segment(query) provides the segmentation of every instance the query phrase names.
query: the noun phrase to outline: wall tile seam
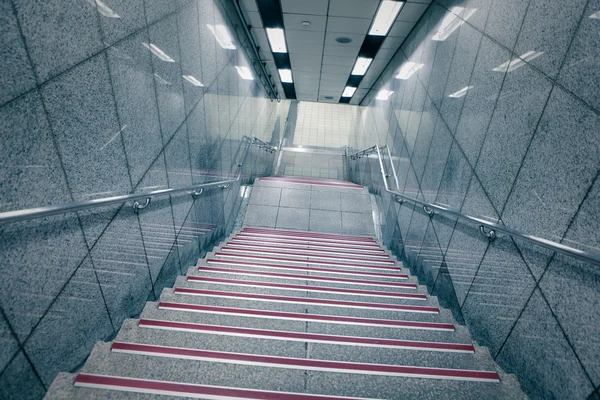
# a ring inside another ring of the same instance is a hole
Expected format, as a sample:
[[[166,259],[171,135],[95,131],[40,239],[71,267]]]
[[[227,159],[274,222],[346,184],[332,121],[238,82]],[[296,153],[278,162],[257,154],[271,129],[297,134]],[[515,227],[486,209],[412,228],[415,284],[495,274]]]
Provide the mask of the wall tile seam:
[[[556,79],[550,77],[528,61],[521,59],[528,66],[537,72],[551,82],[553,86],[557,86],[574,97],[586,106],[590,110],[599,116],[600,116],[600,109],[595,108],[592,104],[585,100],[563,85],[558,79],[558,72]],[[469,25],[487,38],[495,44],[509,52],[510,60],[521,57],[512,50],[510,49],[499,42],[467,21],[466,21],[459,16],[458,17],[462,19],[464,23]],[[529,6],[533,0],[530,0],[526,9],[524,15],[515,44],[516,47],[525,19],[525,16],[529,10]],[[583,14],[569,44],[567,51],[569,51],[575,36],[579,30],[579,26],[583,18]],[[448,12],[452,12],[444,6],[440,4],[436,0],[430,4],[436,3]],[[566,60],[568,53],[565,53],[565,57],[561,63],[561,70]],[[592,0],[586,0],[589,2],[586,5]]]

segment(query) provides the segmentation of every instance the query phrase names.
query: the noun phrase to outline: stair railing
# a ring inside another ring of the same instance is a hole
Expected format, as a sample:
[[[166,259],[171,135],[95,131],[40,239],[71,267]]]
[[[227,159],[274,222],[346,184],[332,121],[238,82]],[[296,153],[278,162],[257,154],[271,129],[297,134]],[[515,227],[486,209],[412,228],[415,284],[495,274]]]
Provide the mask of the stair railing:
[[[227,189],[234,183],[240,181],[243,166],[250,148],[255,145],[271,153],[278,150],[276,147],[270,145],[255,137],[244,137],[242,140],[247,142],[239,161],[234,161],[232,168],[232,172],[237,170],[235,177],[223,180],[195,185],[182,188],[171,188],[148,191],[143,191],[129,194],[55,205],[42,207],[9,211],[0,213],[0,224],[10,223],[23,221],[55,215],[85,210],[115,204],[122,204],[128,202],[133,201],[132,205],[133,211],[137,213],[149,205],[152,198],[183,193],[191,195],[194,199],[201,195],[205,190],[213,188]]]
[[[407,202],[423,208],[423,210],[431,219],[438,213],[452,216],[469,222],[478,225],[480,233],[491,241],[495,240],[498,231],[504,233],[514,238],[523,240],[548,249],[595,265],[600,266],[600,255],[580,250],[560,243],[522,232],[504,225],[492,222],[462,213],[442,205],[425,202],[400,193],[396,172],[392,160],[388,146],[380,147],[376,145],[354,153],[349,153],[348,158],[352,160],[356,160],[373,154],[377,154],[382,177],[386,191],[392,195],[393,200],[401,204]],[[393,175],[388,174],[384,164],[382,153],[382,149],[386,149],[389,157]],[[391,189],[388,180],[391,177],[395,178],[396,190]]]

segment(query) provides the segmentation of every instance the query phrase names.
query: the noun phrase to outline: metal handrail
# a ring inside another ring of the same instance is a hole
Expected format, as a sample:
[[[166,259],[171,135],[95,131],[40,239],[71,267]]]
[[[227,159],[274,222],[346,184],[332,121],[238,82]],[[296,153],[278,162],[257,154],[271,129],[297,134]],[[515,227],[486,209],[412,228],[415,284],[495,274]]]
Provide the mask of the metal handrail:
[[[235,178],[195,185],[183,188],[171,188],[148,191],[116,196],[50,206],[18,210],[4,212],[0,213],[0,224],[23,221],[66,213],[80,211],[109,205],[125,203],[129,201],[134,201],[132,207],[136,213],[149,205],[151,199],[155,197],[177,194],[186,192],[196,198],[206,189],[216,187],[221,189],[225,189],[229,188],[231,184],[241,180],[242,167],[246,159],[249,150],[252,145],[258,143],[262,147],[264,142],[254,137],[244,137],[248,142],[240,161],[234,164],[238,169],[237,173]],[[137,201],[145,199],[144,204]]]
[[[450,215],[470,222],[479,225],[480,233],[492,242],[496,237],[496,232],[502,232],[514,238],[521,239],[556,252],[596,265],[600,266],[600,255],[584,251],[536,236],[524,233],[515,229],[479,218],[471,216],[441,205],[429,203],[407,196],[395,190],[391,190],[388,182],[389,174],[387,174],[379,146],[376,145],[369,148],[349,155],[350,159],[358,159],[357,154],[364,154],[365,150],[375,149],[369,153],[377,153],[377,154],[386,192],[390,193],[393,199],[401,204],[406,201],[419,206],[423,207],[424,212],[431,218],[437,213]],[[393,168],[394,176],[396,170]],[[393,176],[397,181],[397,177]]]
[[[270,144],[263,141],[255,137],[252,138],[252,143],[255,144],[257,144],[259,148],[264,148],[267,152],[272,153],[276,152],[277,151],[277,147],[275,146],[270,145]]]

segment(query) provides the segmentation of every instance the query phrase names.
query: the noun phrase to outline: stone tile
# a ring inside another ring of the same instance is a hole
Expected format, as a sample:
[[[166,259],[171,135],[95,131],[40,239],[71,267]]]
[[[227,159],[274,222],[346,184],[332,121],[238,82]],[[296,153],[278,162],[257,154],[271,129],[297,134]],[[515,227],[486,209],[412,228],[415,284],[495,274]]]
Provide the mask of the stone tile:
[[[462,306],[462,311],[469,329],[474,339],[482,345],[489,347],[492,356],[496,355],[501,348],[506,338],[533,290],[535,286],[535,282],[522,258],[510,238],[501,236],[491,244],[484,257],[474,279],[468,295]]]
[[[266,227],[270,228],[274,228],[276,224],[277,215],[278,209],[277,207],[262,205],[252,204],[248,206],[244,222],[244,226]]]
[[[432,102],[428,99],[427,99],[421,115],[421,119],[419,127],[419,131],[412,155],[411,163],[419,180],[421,178],[426,167],[427,158],[432,145],[438,145],[432,143],[432,138],[434,134],[436,124],[439,123],[439,115]],[[393,177],[389,181],[393,183]]]
[[[164,153],[169,187],[176,188],[184,188],[192,185],[192,180],[190,162],[189,144],[187,134],[187,128],[185,123],[172,138],[170,142],[165,147]],[[188,215],[193,203],[193,198],[189,195],[185,193],[180,193],[171,196],[176,232],[179,232]]]
[[[213,26],[215,23],[214,8],[214,4],[213,0],[197,0],[199,18],[200,44],[201,50],[204,55],[201,60],[202,64],[203,80],[205,87],[211,86],[217,77],[216,50],[217,43],[215,37],[211,32],[209,25]],[[156,0],[157,2],[161,2],[161,0]]]
[[[187,3],[189,3],[189,0],[177,0],[166,2],[159,0],[145,0],[145,5],[146,17],[149,24],[170,14],[176,11]]]
[[[598,27],[598,18],[589,18],[600,9],[600,0],[591,0],[583,14],[583,18],[575,35],[559,75],[558,80],[576,95],[597,109],[600,109],[600,71],[597,67],[597,61],[600,56],[600,39],[596,34]]]
[[[502,218],[508,226],[559,242],[565,232],[570,221],[575,214],[587,191],[600,168],[600,141],[597,134],[600,124],[598,116],[577,100],[556,86],[553,91],[515,183],[513,191],[507,202]],[[528,262],[543,268],[544,260],[526,258]]]
[[[278,209],[278,214],[275,228],[301,230],[305,231],[309,229],[309,209],[280,207]]]
[[[489,129],[488,133],[481,150],[480,160],[477,165],[476,172],[496,208],[502,210],[511,190],[512,185],[521,165],[524,156],[538,123],[551,90],[551,83],[540,74],[526,66],[508,73],[506,78]]]
[[[103,39],[109,46],[143,28],[146,24],[144,10],[144,0],[133,0],[125,2],[117,0],[103,0],[100,2],[96,2],[99,16],[101,29],[103,35]]]
[[[459,210],[466,195],[473,172],[471,167],[455,142],[450,151],[446,165],[441,179],[436,203],[442,204],[448,206],[453,209]]]
[[[160,57],[152,53],[151,57],[154,70],[154,78],[158,102],[159,115],[163,138],[165,144],[173,136],[183,122],[185,112],[184,108],[183,81],[181,66],[181,60],[177,30],[177,15],[172,15],[149,27],[150,42],[165,54]]]
[[[3,2],[0,5],[0,47],[1,51],[0,64],[3,73],[0,77],[0,104],[3,104],[33,88],[36,83],[32,68],[27,56],[27,51],[20,33],[16,18],[13,12],[10,2]]]
[[[518,56],[533,50],[544,53],[538,57],[528,62],[539,69],[547,75],[554,78],[557,74],[570,45],[572,38],[576,31],[581,17],[588,0],[576,0],[566,3],[559,0],[531,0],[514,51]],[[553,10],[549,14],[548,10]],[[547,32],[552,32],[551,36]]]
[[[45,389],[39,380],[30,364],[21,350],[0,376],[0,393],[10,395],[9,399],[21,400],[42,398],[45,393]]]
[[[373,219],[373,215],[369,213],[342,212],[342,234],[355,235],[368,235],[372,236],[375,235]]]
[[[448,157],[453,141],[450,132],[444,123],[438,119],[432,137],[430,150],[425,163],[425,168],[420,178],[422,194],[427,202],[434,202],[438,195],[438,191],[445,168]]]
[[[50,78],[59,74],[97,53],[103,48],[99,26],[94,4],[76,0],[58,1],[46,1],[40,0],[34,1],[18,0],[14,3],[27,48],[31,57],[39,82],[44,82]]]
[[[250,200],[250,204],[276,206],[280,204],[282,189],[276,188],[257,187],[252,190]]]
[[[25,339],[42,316],[86,255],[87,249],[76,214],[71,213],[62,215],[5,225],[0,233],[0,251],[3,261],[2,269],[4,278],[0,282],[0,303],[5,315],[20,341]]]
[[[51,82],[42,89],[42,94],[59,150],[73,196],[76,201],[125,194],[130,192],[131,187],[121,135],[122,128],[118,124],[105,55],[99,55],[81,64]]]
[[[366,213],[372,213],[372,208],[370,198],[371,197],[367,194],[341,193],[341,211],[345,212]]]
[[[337,211],[331,211],[323,210],[311,209],[309,219],[309,230],[312,231],[328,233],[335,233],[342,234],[341,212]]]
[[[175,238],[176,234],[171,207],[171,201],[169,196],[153,198],[150,205],[141,212],[138,213],[143,241],[150,268],[153,283],[155,283],[164,264],[171,251],[172,246],[175,244]],[[161,155],[156,160],[150,168],[141,182],[136,191],[157,190],[168,188],[167,173],[163,156]]]
[[[204,100],[202,98],[195,108],[190,113],[186,121],[188,130],[190,156],[191,158],[192,178],[193,184],[200,184],[204,182],[209,169],[215,157],[214,143],[211,135],[206,126],[206,116]]]
[[[484,32],[510,50],[514,48],[522,23],[524,19],[528,4],[530,0],[507,0],[500,2],[494,2],[490,10]]]
[[[154,293],[159,297],[164,288],[170,288],[174,286],[176,278],[180,275],[182,275],[182,267],[180,264],[180,260],[177,245],[175,245],[169,250],[154,284]],[[193,264],[188,263],[187,266],[192,266]],[[180,249],[180,251],[184,249]]]
[[[471,164],[475,165],[491,119],[493,114],[504,79],[504,74],[491,70],[496,66],[501,64],[510,58],[509,52],[488,38],[483,36],[469,85],[471,87],[464,98],[464,104],[455,134],[457,140]]]
[[[310,186],[306,184],[305,188],[309,190],[300,190],[283,188],[281,191],[281,199],[279,203],[281,207],[310,208],[310,199],[311,195]]]
[[[73,371],[85,361],[96,342],[107,339],[114,333],[95,272],[89,258],[87,256],[30,337],[25,346],[26,351],[41,377],[45,386],[49,387],[56,376],[58,372]]]
[[[119,329],[123,320],[137,316],[141,311],[152,289],[152,284],[139,223],[137,217],[129,207],[124,207],[112,220],[91,251],[91,256],[108,308],[115,329]],[[98,224],[104,224],[104,219],[99,215],[96,221],[84,220],[84,229],[94,228],[89,225]]]
[[[340,193],[331,191],[311,191],[311,209],[316,210],[332,210],[339,211],[341,208],[341,202]]]
[[[0,371],[3,371],[7,365],[8,365],[12,358],[19,349],[19,344],[16,337],[13,335],[5,318],[2,316],[0,319]]]
[[[0,210],[7,211],[51,205],[70,202],[71,198],[68,190],[58,154],[54,145],[51,131],[44,113],[42,102],[38,92],[34,91],[16,100],[0,109],[0,151],[3,155],[3,161],[0,167],[0,197],[3,201],[0,205]]]
[[[536,290],[497,358],[497,362],[502,366],[509,367],[511,371],[517,374],[523,390],[536,397],[543,398],[585,398],[593,389],[582,368],[565,338],[563,333],[552,314],[550,309],[538,290]]]
[[[440,112],[441,116],[453,133],[456,132],[456,128],[459,121],[464,103],[469,96],[474,87],[467,90],[466,95],[459,97],[449,97],[459,91],[470,86],[474,86],[475,83],[471,83],[471,79],[483,36],[483,35],[473,28],[468,24],[463,24],[460,28],[454,53],[452,63],[445,87],[444,96],[441,105]]]
[[[186,51],[181,52],[181,68],[183,76],[188,76],[189,80],[184,78],[183,83],[183,89],[186,115],[188,115],[204,94],[205,90],[205,86],[198,86],[197,82],[193,81],[192,77],[203,85],[208,84],[204,81],[202,67],[202,60],[205,56],[202,52],[200,44],[200,38],[198,20],[198,8],[196,2],[194,2],[179,11],[177,15],[178,32],[180,47]]]
[[[222,3],[214,0],[214,21],[215,25],[224,25],[228,27],[236,49],[227,49],[217,44],[216,49],[216,53],[217,71],[223,70],[229,62],[230,59],[237,50],[242,47],[241,41],[237,39],[236,31],[230,22]]]
[[[148,43],[148,32],[145,30],[108,49],[107,53],[119,120],[123,128],[121,132],[123,139],[132,181],[134,186],[138,185],[143,175],[160,152],[163,147],[154,86],[152,75],[151,53],[140,43]]]
[[[565,256],[557,254],[548,268],[540,282],[540,287],[553,311],[574,348],[584,367],[596,386],[600,384],[600,359],[595,332],[600,318],[600,311],[597,306],[600,301],[600,281],[596,266]],[[588,194],[586,199],[580,208],[563,240],[563,244],[595,253],[600,239],[598,230],[594,223],[596,213],[600,205],[600,180],[596,179],[595,183]]]

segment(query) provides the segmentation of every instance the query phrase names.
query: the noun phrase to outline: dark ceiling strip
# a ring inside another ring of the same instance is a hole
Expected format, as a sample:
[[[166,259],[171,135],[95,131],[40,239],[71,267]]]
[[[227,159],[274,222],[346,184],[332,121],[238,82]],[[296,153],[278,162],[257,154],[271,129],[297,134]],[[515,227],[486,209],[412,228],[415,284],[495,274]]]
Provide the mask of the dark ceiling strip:
[[[256,0],[258,8],[263,24],[264,28],[276,28],[285,29],[282,10],[280,0]],[[289,47],[286,42],[288,53],[272,53],[274,59],[275,65],[277,69],[291,69],[291,61],[289,55]],[[282,83],[282,86],[287,99],[296,99],[296,95],[295,88],[293,83]]]
[[[376,55],[387,36],[378,36],[366,35],[358,54],[357,58],[362,57],[374,59]],[[364,76],[365,75],[350,75],[347,81],[346,86],[354,87],[358,88],[358,87]],[[350,102],[351,97],[340,97],[340,103],[346,103],[346,104]]]

